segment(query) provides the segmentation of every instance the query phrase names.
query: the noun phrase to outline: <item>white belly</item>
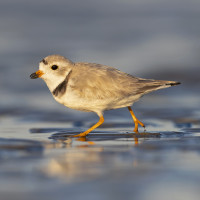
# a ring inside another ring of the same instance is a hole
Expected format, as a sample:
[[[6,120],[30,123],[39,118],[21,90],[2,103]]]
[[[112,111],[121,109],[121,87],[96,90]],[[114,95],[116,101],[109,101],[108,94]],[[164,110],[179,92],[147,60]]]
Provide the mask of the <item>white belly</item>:
[[[54,96],[55,100],[60,103],[72,109],[74,109],[87,112],[92,112],[101,113],[105,110],[115,109],[125,107],[130,106],[140,98],[140,96],[132,96],[122,99],[110,99],[96,99],[94,98],[90,99],[86,99],[80,98],[77,96],[72,92],[69,91],[64,95],[59,98]]]
[[[71,93],[66,93],[66,94],[59,98],[54,96],[55,100],[60,103],[72,109],[74,109],[87,112],[97,112],[105,110],[105,106],[107,103],[105,101],[92,99],[85,99],[79,98],[75,95]]]

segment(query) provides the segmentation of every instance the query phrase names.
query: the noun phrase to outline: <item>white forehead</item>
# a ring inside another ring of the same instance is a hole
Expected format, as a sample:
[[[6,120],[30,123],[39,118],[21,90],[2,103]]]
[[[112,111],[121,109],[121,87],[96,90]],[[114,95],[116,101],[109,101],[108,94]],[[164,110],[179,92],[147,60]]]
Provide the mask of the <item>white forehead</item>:
[[[39,63],[44,63],[42,64],[47,65],[57,63],[57,64],[60,63],[66,63],[70,64],[74,63],[70,60],[60,55],[51,55],[46,57]]]

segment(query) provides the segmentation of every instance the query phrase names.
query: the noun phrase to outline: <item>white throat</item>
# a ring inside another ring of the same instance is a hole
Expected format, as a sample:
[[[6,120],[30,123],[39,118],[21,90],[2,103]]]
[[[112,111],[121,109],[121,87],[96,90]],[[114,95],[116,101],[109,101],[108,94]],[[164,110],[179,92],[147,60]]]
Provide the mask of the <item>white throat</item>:
[[[66,77],[70,72],[70,70],[67,74],[66,72],[66,75],[61,77],[57,76],[50,76],[48,73],[46,76],[44,75],[41,77],[46,83],[50,91],[53,92],[59,84],[60,84],[64,81]]]

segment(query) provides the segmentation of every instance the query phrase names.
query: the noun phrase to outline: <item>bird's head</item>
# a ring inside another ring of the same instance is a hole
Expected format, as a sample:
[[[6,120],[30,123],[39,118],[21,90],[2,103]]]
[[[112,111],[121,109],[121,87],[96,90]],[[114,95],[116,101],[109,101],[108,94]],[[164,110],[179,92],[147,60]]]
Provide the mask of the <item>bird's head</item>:
[[[30,76],[31,79],[42,78],[46,83],[50,90],[54,89],[54,88],[62,82],[69,73],[71,70],[74,64],[73,62],[66,58],[62,56],[58,55],[52,55],[45,57],[39,64],[39,70],[34,73],[33,72]]]

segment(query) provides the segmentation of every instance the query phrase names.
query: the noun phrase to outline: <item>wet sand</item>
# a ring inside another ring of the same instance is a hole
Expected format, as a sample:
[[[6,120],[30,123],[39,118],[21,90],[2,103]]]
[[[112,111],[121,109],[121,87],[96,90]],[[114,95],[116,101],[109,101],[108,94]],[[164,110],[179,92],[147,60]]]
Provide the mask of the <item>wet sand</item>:
[[[123,199],[124,195],[128,199],[199,199],[200,163],[200,114],[198,108],[187,108],[183,106],[175,106],[157,105],[157,109],[149,106],[144,102],[136,107],[136,112],[141,120],[146,124],[146,132],[142,127],[139,134],[133,133],[133,125],[130,115],[126,109],[105,112],[105,123],[99,128],[94,131],[85,138],[70,138],[69,136],[80,132],[86,129],[99,119],[92,114],[90,115],[82,121],[75,115],[70,116],[62,113],[56,113],[62,118],[66,118],[66,122],[57,120],[52,120],[52,113],[46,112],[21,111],[21,113],[14,114],[7,111],[1,118],[0,141],[0,191],[2,199],[79,199],[83,197],[87,199]]]

